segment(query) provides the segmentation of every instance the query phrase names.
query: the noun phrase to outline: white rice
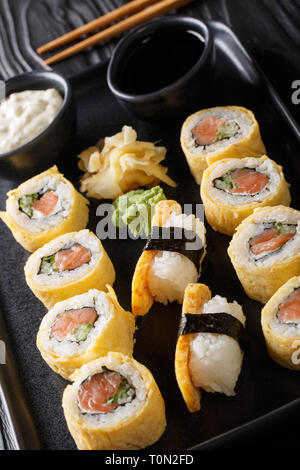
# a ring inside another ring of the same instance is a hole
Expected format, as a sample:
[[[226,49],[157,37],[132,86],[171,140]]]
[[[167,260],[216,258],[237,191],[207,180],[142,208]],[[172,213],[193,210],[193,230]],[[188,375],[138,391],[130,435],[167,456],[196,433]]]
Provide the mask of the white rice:
[[[32,275],[34,282],[40,285],[45,285],[54,286],[63,283],[71,282],[86,275],[89,271],[93,269],[99,260],[103,253],[101,244],[98,238],[93,233],[86,229],[72,233],[72,237],[70,234],[65,234],[56,238],[39,249],[29,258],[28,272]],[[53,254],[62,249],[67,249],[77,243],[78,243],[91,251],[91,259],[90,261],[75,269],[69,271],[55,272],[51,275],[47,274],[38,274],[40,267],[42,258]]]
[[[40,327],[41,335],[41,344],[44,349],[57,355],[70,356],[83,353],[87,349],[88,349],[95,339],[103,329],[109,320],[114,307],[112,303],[105,292],[99,291],[95,289],[91,289],[86,293],[79,295],[58,303],[47,313],[43,319]],[[95,309],[98,315],[99,315],[85,341],[79,343],[69,340],[74,338],[71,334],[71,339],[60,341],[55,337],[51,337],[51,330],[58,316],[65,311],[73,309],[80,309],[86,307],[90,307]]]
[[[274,206],[274,208],[266,208],[266,210],[259,212],[254,211],[254,222],[247,224],[239,234],[234,243],[231,244],[232,254],[235,258],[237,264],[246,266],[250,265],[261,266],[270,266],[280,261],[281,262],[300,253],[300,212],[292,209],[284,208]],[[256,259],[250,251],[249,248],[249,240],[254,237],[262,233],[267,223],[273,223],[275,222],[279,222],[283,224],[296,224],[296,235],[284,245],[277,252],[271,253],[263,259]]]
[[[96,413],[98,414],[81,413],[79,406],[76,407],[77,413],[77,417],[90,425],[105,427],[114,425],[137,413],[139,408],[143,405],[147,397],[147,390],[144,382],[138,370],[129,364],[119,362],[116,358],[110,357],[105,357],[85,365],[81,368],[82,374],[80,384],[89,377],[102,372],[104,366],[110,370],[118,372],[127,379],[128,383],[135,388],[136,396],[132,401],[117,408],[113,411],[109,413]],[[76,382],[72,385],[74,396],[74,400],[78,400],[78,393],[80,385]]]
[[[230,145],[239,141],[246,137],[249,133],[254,125],[254,121],[245,113],[238,109],[216,108],[210,108],[203,112],[197,113],[190,118],[188,125],[183,128],[183,137],[185,140],[187,148],[195,154],[198,155],[203,155],[220,150],[229,146]],[[226,121],[234,121],[239,125],[240,129],[237,134],[230,138],[221,140],[206,146],[195,146],[195,140],[192,134],[192,129],[198,125],[201,120],[211,116],[226,119]]]
[[[27,231],[33,233],[38,233],[59,225],[68,215],[71,207],[71,189],[69,185],[61,180],[61,175],[54,175],[50,177],[46,176],[38,180],[31,180],[24,184],[20,193],[19,190],[17,194],[11,202],[10,209],[10,214],[17,224],[24,228]],[[21,211],[18,204],[19,199],[26,195],[43,192],[44,193],[49,190],[53,190],[57,195],[59,199],[52,212],[46,216],[39,211],[33,209],[33,214],[31,218]]]
[[[262,202],[272,194],[277,192],[281,181],[280,175],[273,161],[265,157],[260,158],[230,159],[220,162],[211,173],[207,182],[208,194],[213,200],[225,205],[243,205],[255,202]],[[265,188],[257,194],[252,195],[247,195],[231,194],[219,189],[214,186],[214,180],[222,176],[229,171],[235,169],[239,169],[241,168],[252,168],[263,174],[265,174],[269,177],[269,181]]]
[[[164,226],[169,227],[174,226],[181,227],[187,230],[193,230],[202,240],[204,251],[200,261],[199,271],[191,260],[185,256],[179,253],[166,251],[159,252],[152,261],[148,274],[148,286],[151,294],[155,300],[165,304],[175,301],[182,303],[185,289],[188,284],[197,282],[199,276],[201,272],[201,263],[205,255],[205,228],[203,223],[193,215],[179,214],[172,213]]]
[[[223,393],[228,396],[234,396],[236,383],[241,370],[243,354],[237,341],[226,335],[211,333],[198,333],[193,335],[193,338],[190,343],[190,351],[189,368],[194,386],[199,387],[208,392],[216,392]],[[228,304],[227,299],[217,295],[205,304],[202,311],[197,313],[215,313],[222,312],[227,313],[238,319],[244,326],[246,320],[241,307],[236,301]]]
[[[155,300],[160,302],[166,305],[168,302],[172,302],[176,300],[180,303],[182,303],[185,289],[188,284],[197,282],[198,276],[197,270],[193,262],[182,254],[172,252],[162,251],[156,255],[152,262],[151,266],[148,273],[148,286],[151,293]]]
[[[300,287],[300,276],[298,276],[297,282],[289,283],[289,281],[283,286],[278,293],[277,298],[277,302],[273,312],[272,320],[270,322],[270,326],[278,336],[295,337],[300,337],[300,323],[296,324],[297,323],[281,323],[277,316],[278,308],[287,298],[294,290]]]

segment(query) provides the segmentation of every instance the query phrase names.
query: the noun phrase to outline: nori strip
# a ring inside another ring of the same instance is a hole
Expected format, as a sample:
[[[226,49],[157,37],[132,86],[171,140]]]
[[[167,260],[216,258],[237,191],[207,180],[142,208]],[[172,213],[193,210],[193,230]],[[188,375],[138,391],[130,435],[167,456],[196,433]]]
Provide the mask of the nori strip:
[[[144,250],[152,250],[176,252],[185,256],[193,262],[199,271],[199,266],[204,250],[203,243],[200,237],[195,232],[179,227],[162,227],[154,226],[151,231],[150,238],[145,246]],[[186,244],[194,244],[199,245],[200,248],[194,249],[187,249]]]
[[[220,312],[218,313],[192,314],[182,314],[179,330],[179,335],[184,335],[194,333],[212,333],[223,334],[233,338],[240,344],[243,342],[243,334],[245,329],[242,323],[238,319],[227,313]]]

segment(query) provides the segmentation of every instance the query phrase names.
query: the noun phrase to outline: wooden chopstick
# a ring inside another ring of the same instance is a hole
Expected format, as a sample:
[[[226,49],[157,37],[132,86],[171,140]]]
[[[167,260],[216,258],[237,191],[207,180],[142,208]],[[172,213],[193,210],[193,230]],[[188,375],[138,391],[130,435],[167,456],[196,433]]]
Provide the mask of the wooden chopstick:
[[[90,37],[56,54],[45,60],[45,64],[50,65],[56,63],[76,54],[106,39],[110,38],[138,25],[164,14],[173,9],[179,8],[191,2],[193,0],[162,0],[157,3],[133,15],[118,23],[113,25]]]
[[[117,21],[127,16],[129,16],[153,4],[158,2],[160,0],[133,0],[124,5],[98,18],[55,39],[39,47],[36,51],[39,55],[50,51],[54,49],[62,46],[96,30],[102,28],[115,21]]]

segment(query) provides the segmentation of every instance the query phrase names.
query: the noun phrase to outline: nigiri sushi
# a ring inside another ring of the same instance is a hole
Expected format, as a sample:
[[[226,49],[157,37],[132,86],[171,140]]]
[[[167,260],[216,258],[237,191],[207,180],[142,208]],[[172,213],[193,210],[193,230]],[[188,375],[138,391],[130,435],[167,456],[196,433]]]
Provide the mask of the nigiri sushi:
[[[201,266],[206,252],[205,229],[203,222],[198,219],[193,215],[187,215],[183,213],[180,205],[176,201],[164,200],[156,204],[152,222],[152,236],[146,246],[136,266],[132,282],[132,312],[136,315],[145,315],[149,310],[155,300],[164,304],[175,301],[182,303],[185,288],[189,282],[196,282],[201,272]],[[182,229],[178,238],[176,234],[176,229]],[[191,241],[193,237],[195,241],[195,246]],[[189,236],[188,240],[185,236]]]
[[[177,382],[183,397],[190,412],[197,412],[200,408],[200,389],[210,392],[218,392],[230,396],[235,396],[235,387],[242,367],[243,353],[240,344],[246,320],[241,307],[236,301],[229,303],[226,298],[218,296],[211,298],[211,292],[205,284],[190,284],[186,287],[182,311],[182,317],[175,355],[175,370]]]

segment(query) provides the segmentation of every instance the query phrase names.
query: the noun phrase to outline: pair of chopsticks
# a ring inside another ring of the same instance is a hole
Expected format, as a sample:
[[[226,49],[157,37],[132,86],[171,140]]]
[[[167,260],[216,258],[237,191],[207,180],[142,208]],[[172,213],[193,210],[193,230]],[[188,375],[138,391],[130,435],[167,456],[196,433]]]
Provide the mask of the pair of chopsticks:
[[[191,2],[193,0],[133,0],[128,3],[64,35],[38,48],[37,53],[41,55],[54,49],[65,45],[83,36],[119,20],[124,19],[101,31],[69,47],[45,60],[46,65],[50,65],[63,60],[76,54],[102,41],[110,38],[130,29],[147,21],[153,19],[170,11]]]

